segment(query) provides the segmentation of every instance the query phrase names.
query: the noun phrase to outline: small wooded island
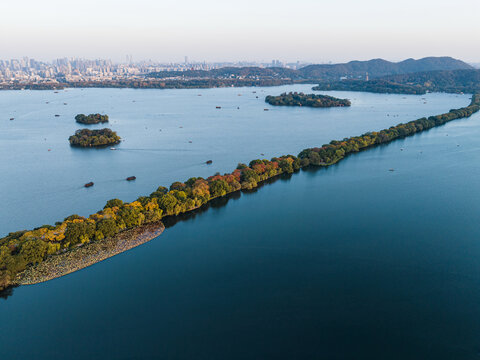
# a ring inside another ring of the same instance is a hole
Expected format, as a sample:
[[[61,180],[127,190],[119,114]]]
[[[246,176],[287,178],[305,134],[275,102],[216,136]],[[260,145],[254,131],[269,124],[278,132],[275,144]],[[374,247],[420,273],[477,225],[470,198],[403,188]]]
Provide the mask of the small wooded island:
[[[85,147],[97,147],[109,145],[118,144],[121,139],[116,132],[108,128],[95,130],[81,129],[76,131],[75,134],[69,137],[69,141],[71,146]]]
[[[98,113],[96,114],[88,114],[90,115],[79,114],[75,116],[75,119],[77,123],[86,124],[86,125],[102,123],[106,123],[110,120],[109,119],[108,115],[102,115]]]
[[[351,106],[351,102],[347,99],[341,99],[330,96],[324,95],[308,94],[293,92],[288,93],[283,93],[278,96],[267,96],[264,101],[275,106],[299,106],[320,107],[324,108],[329,107],[340,107]]]

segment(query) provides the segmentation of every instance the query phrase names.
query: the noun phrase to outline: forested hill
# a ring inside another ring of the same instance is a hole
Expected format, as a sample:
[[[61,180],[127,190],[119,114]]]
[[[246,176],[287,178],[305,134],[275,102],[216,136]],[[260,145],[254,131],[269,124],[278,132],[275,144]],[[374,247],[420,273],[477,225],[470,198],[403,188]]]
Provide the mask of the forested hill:
[[[480,92],[480,69],[470,69],[468,70],[438,71],[422,72],[408,74],[404,74],[388,76],[381,78],[387,81],[403,85],[416,85],[421,86],[427,90],[432,92],[436,91],[443,92],[458,92],[471,93]]]
[[[476,93],[480,92],[480,69],[469,69],[467,70],[433,71],[394,75],[386,76],[368,81],[351,79],[339,81],[320,81],[318,86],[314,87],[313,90],[322,91],[336,90],[345,91],[362,91],[380,93],[422,94],[427,92],[470,93]]]
[[[387,61],[382,59],[375,59],[367,61],[353,61],[344,64],[326,65],[310,65],[299,70],[302,74],[304,78],[331,79],[339,79],[340,77],[359,78],[357,77],[365,78],[366,72],[372,78],[380,77],[384,76],[419,72],[441,70],[473,69],[472,66],[460,60],[454,59],[450,57],[428,57],[419,60],[409,59],[396,63]]]
[[[165,71],[147,74],[147,77],[160,78],[180,78],[184,79],[195,78],[202,78],[215,79],[222,78],[277,79],[306,80],[312,79],[319,80],[338,80],[342,77],[355,78],[365,78],[367,72],[371,78],[384,76],[426,71],[443,70],[472,69],[474,68],[461,60],[454,59],[450,57],[428,57],[419,60],[409,59],[396,63],[387,61],[382,59],[375,59],[367,61],[353,61],[342,64],[330,64],[310,65],[298,70],[276,67],[267,68],[253,67],[228,67],[206,71],[202,70],[176,71]]]

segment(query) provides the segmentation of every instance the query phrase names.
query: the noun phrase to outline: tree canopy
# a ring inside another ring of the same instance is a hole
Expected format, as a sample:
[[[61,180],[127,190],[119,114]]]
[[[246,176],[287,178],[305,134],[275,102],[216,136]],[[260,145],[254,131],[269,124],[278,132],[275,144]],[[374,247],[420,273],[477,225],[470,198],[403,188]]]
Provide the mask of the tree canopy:
[[[77,123],[86,124],[86,125],[102,123],[106,123],[110,120],[109,119],[108,115],[102,115],[98,113],[94,114],[88,114],[90,115],[79,114],[75,116],[75,119]]]
[[[108,128],[96,130],[84,129],[76,130],[75,134],[69,137],[69,141],[72,146],[85,147],[94,147],[118,144],[121,139],[117,134],[117,133]]]
[[[325,95],[307,94],[295,92],[288,93],[283,93],[278,96],[266,96],[265,101],[271,105],[278,106],[297,106],[320,107],[324,108],[327,107],[337,107],[350,106],[351,102],[347,99],[341,99],[330,96]]]

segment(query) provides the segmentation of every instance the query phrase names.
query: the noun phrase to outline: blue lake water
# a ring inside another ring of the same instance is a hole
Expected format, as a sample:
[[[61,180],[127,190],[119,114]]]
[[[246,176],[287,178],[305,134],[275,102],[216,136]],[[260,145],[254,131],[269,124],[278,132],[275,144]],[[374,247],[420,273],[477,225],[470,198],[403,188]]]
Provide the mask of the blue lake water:
[[[408,138],[357,154],[327,169],[304,171],[263,186],[256,192],[238,194],[174,225],[153,241],[71,275],[42,284],[17,288],[11,297],[0,301],[0,358],[11,359],[354,359],[424,359],[428,358],[477,359],[480,353],[480,231],[478,227],[480,168],[480,114]],[[2,175],[0,195],[4,203],[0,226],[1,234],[58,220],[74,212],[86,215],[101,208],[106,200],[115,196],[128,201],[177,180],[229,171],[239,162],[289,153],[297,154],[301,149],[467,105],[467,95],[430,94],[423,96],[385,95],[335,92],[331,94],[352,99],[351,109],[270,108],[261,97],[293,89],[308,91],[309,85],[269,88],[189,90],[147,90],[77,89],[64,92],[0,92],[0,168]],[[126,139],[116,150],[71,149],[65,139],[77,129],[72,117],[78,113],[104,112],[110,115],[112,128]],[[122,180],[131,174],[138,176],[134,184]],[[92,189],[81,188],[89,180],[96,181]],[[210,167],[202,163],[210,158],[214,161]]]

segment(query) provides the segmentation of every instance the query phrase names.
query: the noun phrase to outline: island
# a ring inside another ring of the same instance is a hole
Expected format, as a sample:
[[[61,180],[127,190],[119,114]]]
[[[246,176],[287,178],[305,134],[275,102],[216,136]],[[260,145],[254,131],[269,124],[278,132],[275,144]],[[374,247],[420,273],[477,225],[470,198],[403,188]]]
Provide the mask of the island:
[[[121,138],[117,134],[116,132],[108,128],[95,130],[85,129],[76,130],[75,134],[69,137],[69,141],[71,146],[82,147],[98,147],[117,144],[120,143]]]
[[[76,115],[75,118],[76,122],[79,123],[87,125],[93,124],[106,123],[110,120],[109,119],[108,115],[102,115],[98,113],[94,114],[90,114],[88,115],[80,114]]]
[[[330,107],[340,107],[351,106],[351,102],[347,99],[341,99],[330,96],[325,95],[307,94],[295,92],[288,93],[283,93],[278,96],[267,96],[265,100],[268,104],[276,106],[298,106],[319,107],[323,108]]]
[[[222,175],[218,173],[207,178],[193,177],[184,182],[173,182],[169,188],[161,186],[147,196],[142,196],[130,203],[126,203],[119,199],[108,200],[103,209],[87,217],[72,215],[52,225],[44,225],[34,229],[13,232],[0,239],[0,290],[13,286],[36,283],[62,276],[129,249],[157,236],[163,229],[161,222],[165,217],[175,217],[199,208],[213,200],[241,190],[250,190],[256,188],[263,182],[283,174],[291,174],[309,166],[329,166],[340,161],[349,155],[440,126],[452,120],[468,117],[480,110],[480,94],[474,94],[468,106],[452,110],[443,114],[417,119],[381,130],[330,142],[319,147],[309,148],[300,152],[298,156],[284,155],[267,160],[261,159],[252,160],[248,165],[241,163],[232,172]]]

